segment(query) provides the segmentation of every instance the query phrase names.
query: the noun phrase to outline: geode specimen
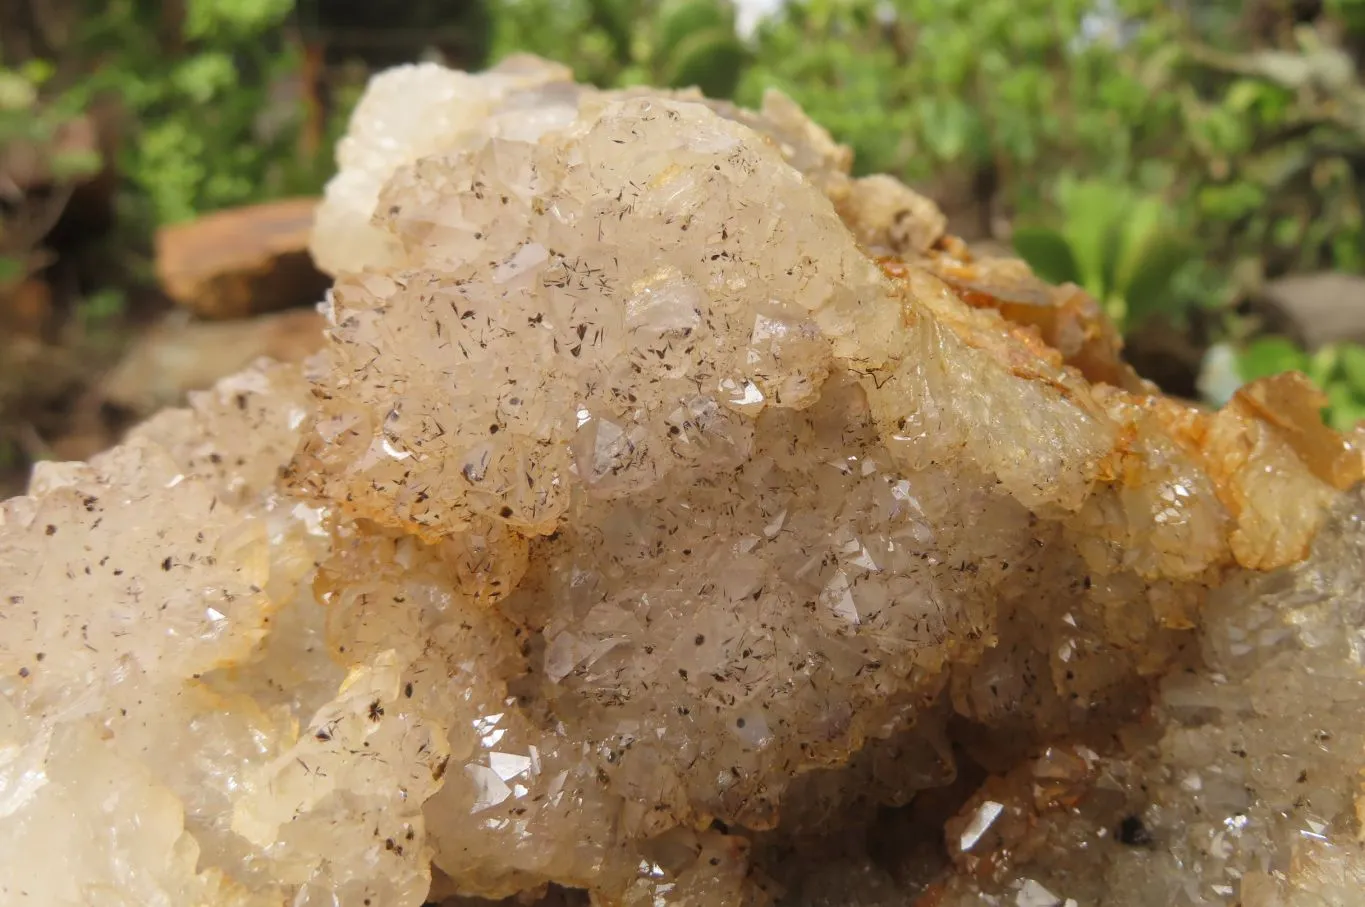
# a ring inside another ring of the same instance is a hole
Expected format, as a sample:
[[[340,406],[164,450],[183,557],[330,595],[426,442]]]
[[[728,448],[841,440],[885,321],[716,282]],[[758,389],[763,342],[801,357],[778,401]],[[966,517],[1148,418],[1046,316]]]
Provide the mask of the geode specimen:
[[[1219,413],[1160,396],[1122,364],[1118,336],[1081,290],[1042,284],[1019,261],[974,259],[930,204],[890,177],[850,178],[848,153],[777,94],[754,113],[685,93],[595,91],[540,60],[516,59],[482,75],[408,66],[377,76],[356,113],[314,233],[315,258],[335,275],[327,350],[303,369],[265,363],[152,420],[90,464],[42,464],[28,494],[0,508],[0,888],[6,904],[277,905],[352,907],[510,897],[643,904],[1351,904],[1365,881],[1365,596],[1362,441],[1322,427],[1318,392],[1296,374],[1248,385]]]

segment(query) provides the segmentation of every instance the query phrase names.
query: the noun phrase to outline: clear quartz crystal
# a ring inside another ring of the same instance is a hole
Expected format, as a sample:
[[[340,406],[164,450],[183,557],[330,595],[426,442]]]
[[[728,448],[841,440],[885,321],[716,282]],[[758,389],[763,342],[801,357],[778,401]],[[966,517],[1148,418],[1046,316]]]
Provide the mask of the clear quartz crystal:
[[[1249,385],[1216,414],[1159,395],[1122,364],[1119,339],[1089,296],[1040,282],[1018,261],[974,258],[932,204],[890,177],[850,178],[850,155],[778,93],[750,112],[688,92],[594,90],[546,62],[519,57],[477,76],[422,64],[377,75],[356,112],[315,226],[314,255],[333,274],[327,350],[301,368],[262,363],[148,422],[89,464],[42,464],[27,494],[0,505],[0,821],[4,904],[409,905],[480,898],[610,905],[883,904],[1348,905],[1363,881],[1362,594],[1361,432],[1342,438],[1317,422],[1318,393],[1292,374]]]

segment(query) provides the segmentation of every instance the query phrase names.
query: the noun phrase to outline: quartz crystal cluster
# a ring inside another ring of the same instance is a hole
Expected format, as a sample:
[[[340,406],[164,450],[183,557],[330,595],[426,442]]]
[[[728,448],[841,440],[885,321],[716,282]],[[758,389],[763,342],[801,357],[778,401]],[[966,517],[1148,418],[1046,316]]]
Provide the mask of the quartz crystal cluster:
[[[1041,283],[1017,260],[981,259],[947,233],[938,209],[889,176],[850,177],[850,155],[779,94],[752,112],[683,92],[597,91],[538,59],[516,58],[483,75],[412,65],[376,76],[356,112],[314,229],[314,257],[333,274],[327,349],[303,368],[262,363],[150,421],[88,464],[41,464],[26,495],[0,506],[0,897],[6,905],[458,906],[483,899],[614,905],[1348,905],[1365,886],[1365,516],[1362,441],[1322,427],[1318,392],[1297,374],[1252,383],[1217,413],[1162,396],[1123,365],[1117,335],[1083,291]]]

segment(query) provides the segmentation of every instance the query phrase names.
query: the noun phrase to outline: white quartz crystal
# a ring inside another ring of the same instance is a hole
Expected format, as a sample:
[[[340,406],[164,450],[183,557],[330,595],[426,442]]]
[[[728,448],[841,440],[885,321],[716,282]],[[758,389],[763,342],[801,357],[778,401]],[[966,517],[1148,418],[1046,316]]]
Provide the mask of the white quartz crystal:
[[[1018,261],[974,258],[933,205],[890,177],[850,178],[849,154],[780,94],[752,113],[687,92],[596,91],[545,62],[520,57],[478,76],[424,64],[379,74],[357,109],[315,226],[314,255],[334,276],[326,350],[302,368],[262,363],[150,421],[88,464],[43,464],[26,495],[0,505],[0,903],[69,907],[89,904],[404,907],[477,898],[610,905],[1349,905],[1361,882],[1362,658],[1362,433],[1342,438],[1317,420],[1320,395],[1299,375],[1254,382],[1217,413],[1161,396],[1122,363],[1119,338],[1084,292],[1042,284]]]

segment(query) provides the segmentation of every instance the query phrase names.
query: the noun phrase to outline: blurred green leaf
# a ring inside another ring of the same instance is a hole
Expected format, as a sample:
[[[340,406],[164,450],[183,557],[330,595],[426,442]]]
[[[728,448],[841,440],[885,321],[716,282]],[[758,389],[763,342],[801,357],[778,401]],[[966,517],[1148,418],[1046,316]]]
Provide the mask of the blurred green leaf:
[[[1044,227],[1015,226],[1012,238],[1013,247],[1038,276],[1053,283],[1079,283],[1081,278],[1076,262],[1066,238],[1058,231]]]
[[[1122,218],[1130,203],[1130,198],[1125,188],[1096,181],[1081,181],[1068,184],[1063,189],[1061,203],[1065,217],[1063,231],[1075,259],[1080,282],[1097,299],[1106,299],[1114,290],[1113,277],[1118,258]]]
[[[37,90],[33,82],[22,75],[13,71],[0,69],[0,111],[28,111],[37,100]]]
[[[0,255],[0,286],[13,283],[24,278],[27,272],[23,261],[11,256]]]
[[[654,32],[654,52],[662,58],[670,57],[671,52],[691,36],[704,32],[721,31],[729,33],[733,38],[734,20],[733,10],[717,0],[676,0],[676,2],[664,3],[658,14],[658,25]]]
[[[1365,395],[1344,384],[1339,383],[1328,387],[1326,391],[1328,402],[1326,417],[1327,424],[1338,431],[1343,432],[1351,431],[1358,423],[1365,420]]]
[[[1248,79],[1239,79],[1232,84],[1225,97],[1225,103],[1233,110],[1245,112],[1260,100],[1266,90],[1264,84],[1258,80]]]
[[[28,60],[21,64],[18,71],[21,76],[34,86],[41,86],[48,82],[56,73],[56,68],[50,61],[38,58]]]
[[[1358,229],[1354,230],[1338,230],[1331,240],[1331,247],[1333,262],[1338,269],[1350,272],[1359,272],[1365,269],[1365,233]]]
[[[732,95],[739,81],[742,68],[747,58],[747,51],[730,29],[714,29],[689,35],[671,50],[660,74],[665,85],[673,87],[697,86],[709,98],[727,98]]]
[[[1203,212],[1211,218],[1227,221],[1235,220],[1264,206],[1266,199],[1264,191],[1252,184],[1244,182],[1234,182],[1229,184],[1217,185],[1208,185],[1200,188],[1197,196],[1199,205]]]
[[[71,149],[58,152],[50,160],[50,166],[53,177],[60,181],[76,180],[99,172],[103,167],[103,160],[98,151],[91,149]]]
[[[100,327],[122,315],[126,307],[126,296],[121,289],[107,288],[88,295],[80,304],[77,312],[87,327]]]
[[[1365,346],[1347,343],[1339,346],[1339,365],[1346,381],[1354,391],[1365,398]]]
[[[1171,311],[1180,300],[1175,291],[1176,279],[1192,258],[1192,250],[1188,238],[1164,232],[1150,237],[1138,256],[1135,268],[1118,291],[1127,302],[1127,325],[1136,326],[1150,316]]]
[[[1112,290],[1126,295],[1130,284],[1142,269],[1151,249],[1169,226],[1163,201],[1155,197],[1144,197],[1133,200],[1116,220],[1116,227],[1119,232],[1119,239],[1115,250],[1116,256],[1112,271]]]
[[[294,9],[294,0],[185,0],[184,33],[191,39],[240,38],[254,34],[282,23]]]
[[[972,145],[973,135],[976,130],[976,114],[969,105],[958,99],[946,97],[924,97],[917,106],[920,118],[919,125],[923,141],[934,157],[941,161],[953,161],[965,156]]]
[[[1304,363],[1300,368],[1318,388],[1325,389],[1332,384],[1339,360],[1339,351],[1337,345],[1330,344],[1310,353],[1304,353]]]
[[[192,102],[200,104],[207,103],[222,90],[233,87],[237,82],[237,72],[230,55],[223,52],[204,52],[191,57],[172,70],[171,83]]]
[[[1248,382],[1284,372],[1297,370],[1302,371],[1307,367],[1307,357],[1294,343],[1286,338],[1275,336],[1265,336],[1252,341],[1238,356],[1238,371],[1244,381]]]

